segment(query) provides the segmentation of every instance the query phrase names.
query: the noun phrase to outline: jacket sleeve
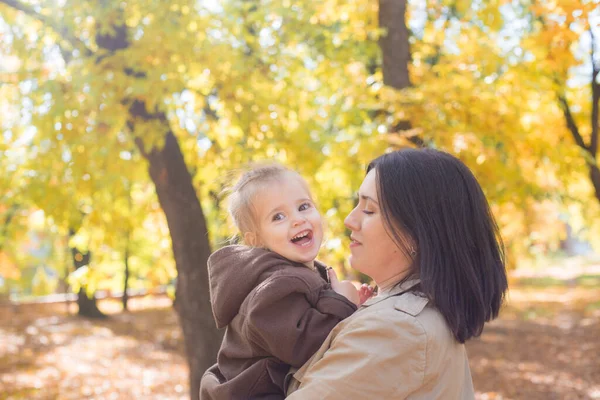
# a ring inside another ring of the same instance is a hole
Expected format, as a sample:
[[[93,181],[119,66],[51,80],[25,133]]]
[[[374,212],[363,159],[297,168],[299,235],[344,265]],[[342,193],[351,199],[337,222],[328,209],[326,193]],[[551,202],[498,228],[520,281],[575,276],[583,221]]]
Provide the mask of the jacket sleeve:
[[[301,379],[299,388],[285,399],[296,400],[321,399],[328,400],[345,400],[351,398],[375,398],[404,399],[423,385],[425,377],[426,350],[427,340],[425,331],[416,319],[401,315],[401,321],[390,322],[399,317],[383,313],[356,316],[336,337],[321,359],[312,366]]]
[[[330,290],[319,288],[310,288],[306,281],[296,276],[283,275],[270,278],[261,285],[250,300],[247,315],[247,335],[255,344],[287,364],[298,368],[307,361],[323,343],[330,332],[339,322],[352,314],[358,307],[342,296]]]

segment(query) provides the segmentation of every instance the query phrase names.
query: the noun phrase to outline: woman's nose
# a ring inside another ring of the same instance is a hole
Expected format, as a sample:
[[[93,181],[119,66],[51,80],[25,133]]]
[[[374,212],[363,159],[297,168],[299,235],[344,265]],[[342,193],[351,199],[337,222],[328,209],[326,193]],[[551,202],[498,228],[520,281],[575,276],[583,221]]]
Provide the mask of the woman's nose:
[[[354,208],[348,215],[345,219],[344,221],[344,225],[349,229],[353,231],[359,230],[358,229],[358,222],[355,216],[355,213],[357,209],[358,208]]]

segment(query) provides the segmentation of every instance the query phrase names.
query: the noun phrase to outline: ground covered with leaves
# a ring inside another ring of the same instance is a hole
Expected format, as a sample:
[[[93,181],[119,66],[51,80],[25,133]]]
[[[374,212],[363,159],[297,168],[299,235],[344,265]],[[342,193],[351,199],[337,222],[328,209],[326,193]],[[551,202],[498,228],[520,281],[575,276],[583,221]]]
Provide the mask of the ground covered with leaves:
[[[16,310],[5,307],[0,309],[0,399],[187,399],[187,369],[182,346],[182,338],[175,315],[167,298],[132,299],[131,312],[122,313],[117,302],[105,300],[100,307],[111,316],[105,321],[84,320],[68,313],[65,306],[50,308],[24,306]],[[467,344],[478,399],[600,399],[600,292],[597,285],[575,285],[553,285],[542,287],[531,285],[513,287],[500,319],[487,326],[481,338]]]

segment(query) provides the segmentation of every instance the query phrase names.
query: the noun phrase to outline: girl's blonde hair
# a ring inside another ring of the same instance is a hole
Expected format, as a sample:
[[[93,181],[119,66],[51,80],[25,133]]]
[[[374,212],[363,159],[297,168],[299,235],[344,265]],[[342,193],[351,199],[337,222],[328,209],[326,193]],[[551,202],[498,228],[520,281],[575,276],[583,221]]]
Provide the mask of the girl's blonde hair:
[[[230,190],[228,209],[230,215],[243,240],[244,233],[249,232],[256,232],[258,228],[256,218],[256,212],[254,204],[254,200],[257,194],[268,185],[279,182],[283,179],[285,175],[291,175],[297,177],[305,188],[312,200],[312,196],[305,180],[295,171],[289,169],[280,164],[273,163],[256,166],[245,172]]]

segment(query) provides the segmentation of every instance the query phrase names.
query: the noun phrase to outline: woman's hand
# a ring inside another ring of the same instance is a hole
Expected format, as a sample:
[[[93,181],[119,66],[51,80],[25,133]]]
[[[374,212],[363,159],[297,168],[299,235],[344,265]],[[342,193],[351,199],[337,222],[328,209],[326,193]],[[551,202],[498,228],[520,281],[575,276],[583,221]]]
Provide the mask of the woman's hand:
[[[332,268],[328,268],[328,273],[332,289],[337,293],[342,295],[352,302],[357,305],[363,304],[360,301],[359,293],[355,287],[351,282],[346,280],[342,281],[338,280],[336,273]]]
[[[359,288],[358,292],[359,296],[359,301],[358,305],[360,306],[361,305],[366,301],[373,296],[374,290],[374,288],[366,284],[364,284]]]

